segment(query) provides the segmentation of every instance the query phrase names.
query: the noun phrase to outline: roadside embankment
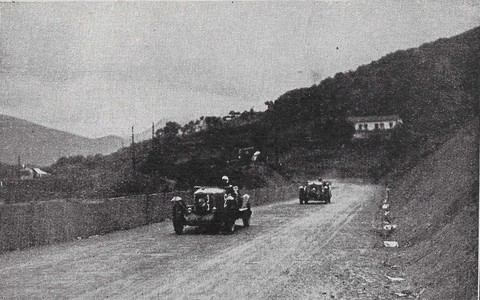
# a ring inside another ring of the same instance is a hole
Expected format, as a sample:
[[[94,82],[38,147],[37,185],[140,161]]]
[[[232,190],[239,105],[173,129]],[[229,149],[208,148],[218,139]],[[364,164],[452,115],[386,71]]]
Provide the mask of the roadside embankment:
[[[389,219],[398,226],[388,239],[398,241],[398,248],[386,249],[388,253],[387,265],[399,267],[389,275],[406,279],[397,284],[397,290],[406,292],[399,294],[406,295],[410,292],[419,295],[421,299],[477,299],[478,252],[478,208],[479,200],[478,189],[479,185],[478,174],[479,155],[478,150],[478,122],[470,122],[435,153],[429,156],[421,163],[409,171],[403,178],[392,185],[389,200]]]
[[[65,199],[36,202],[0,205],[0,252],[26,248],[100,235],[119,230],[123,230],[163,221],[171,216],[171,200],[173,196],[179,196],[185,199],[191,198],[191,192],[173,192],[171,193],[133,196],[115,198],[82,200],[78,199]],[[297,186],[281,186],[242,191],[251,196],[252,206],[287,200],[296,195]]]

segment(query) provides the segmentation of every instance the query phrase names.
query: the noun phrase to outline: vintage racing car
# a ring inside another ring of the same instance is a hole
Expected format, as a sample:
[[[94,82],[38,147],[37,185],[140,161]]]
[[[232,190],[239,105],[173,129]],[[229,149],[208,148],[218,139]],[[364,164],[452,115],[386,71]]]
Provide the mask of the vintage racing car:
[[[330,203],[332,195],[331,190],[331,186],[330,182],[325,181],[321,180],[316,180],[314,181],[307,181],[305,185],[299,187],[299,198],[300,204],[307,203],[311,200],[322,201],[326,203]]]
[[[196,186],[194,189],[194,195],[192,203],[187,203],[179,197],[175,197],[171,200],[173,203],[173,224],[175,233],[179,235],[183,233],[184,226],[200,226],[207,227],[215,231],[223,230],[228,233],[232,233],[235,228],[235,221],[241,217],[244,227],[249,227],[252,212],[248,194],[241,197],[237,187],[233,187],[234,193],[224,188],[203,186]]]

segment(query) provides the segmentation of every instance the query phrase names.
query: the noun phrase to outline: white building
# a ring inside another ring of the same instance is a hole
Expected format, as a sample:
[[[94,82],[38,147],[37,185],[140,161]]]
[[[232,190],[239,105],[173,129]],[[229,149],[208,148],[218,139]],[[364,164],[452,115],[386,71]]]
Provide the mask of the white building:
[[[367,138],[370,134],[375,132],[379,133],[390,130],[403,123],[401,119],[398,115],[393,115],[389,116],[373,116],[353,117],[349,117],[348,120],[353,124],[355,129],[354,138]]]
[[[26,167],[21,170],[20,171],[20,180],[29,180],[35,178],[39,178],[47,176],[51,175],[50,174],[38,168],[26,168]]]

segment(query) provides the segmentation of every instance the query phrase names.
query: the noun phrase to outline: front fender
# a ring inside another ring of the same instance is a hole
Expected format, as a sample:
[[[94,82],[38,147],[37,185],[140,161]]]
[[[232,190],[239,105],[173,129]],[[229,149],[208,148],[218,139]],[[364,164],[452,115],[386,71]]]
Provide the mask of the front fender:
[[[187,210],[187,206],[183,199],[180,197],[176,196],[174,197],[173,197],[171,201],[174,207],[179,208],[183,211],[185,211]]]

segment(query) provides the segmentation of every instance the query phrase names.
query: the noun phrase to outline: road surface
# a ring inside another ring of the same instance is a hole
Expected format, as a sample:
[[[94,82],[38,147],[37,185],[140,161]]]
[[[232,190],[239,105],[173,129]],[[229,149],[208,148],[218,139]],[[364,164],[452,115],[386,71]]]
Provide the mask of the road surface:
[[[243,299],[389,299],[391,293],[385,285],[385,271],[382,266],[382,249],[377,247],[378,237],[374,229],[381,226],[375,218],[377,206],[380,201],[381,187],[374,185],[334,182],[332,204],[317,204],[299,205],[298,199],[254,208],[250,228],[243,228],[241,220],[237,221],[237,229],[233,235],[216,235],[188,226],[182,236],[175,235],[170,221],[87,239],[7,253],[0,255],[0,298],[5,299]]]

